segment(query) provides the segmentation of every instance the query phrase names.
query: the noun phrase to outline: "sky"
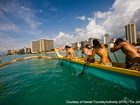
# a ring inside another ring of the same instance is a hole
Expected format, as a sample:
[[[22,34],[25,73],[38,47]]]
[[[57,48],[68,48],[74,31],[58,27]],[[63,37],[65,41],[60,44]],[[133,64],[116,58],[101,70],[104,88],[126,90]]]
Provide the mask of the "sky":
[[[30,47],[31,40],[38,40],[41,38],[49,39],[53,39],[56,47],[64,45],[68,45],[74,42],[79,42],[83,40],[87,40],[89,38],[99,38],[101,39],[104,34],[108,34],[112,37],[125,37],[125,33],[124,26],[130,22],[136,23],[138,36],[140,36],[140,0],[0,0],[0,50],[17,49],[25,47]]]

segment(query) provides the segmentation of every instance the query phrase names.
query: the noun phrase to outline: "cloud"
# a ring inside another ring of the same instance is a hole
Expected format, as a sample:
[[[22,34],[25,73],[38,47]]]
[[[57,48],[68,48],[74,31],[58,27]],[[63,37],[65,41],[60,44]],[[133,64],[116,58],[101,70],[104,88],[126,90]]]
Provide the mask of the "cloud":
[[[18,30],[19,28],[21,32],[24,31],[23,28],[26,29],[28,29],[28,34],[35,32],[39,25],[42,24],[40,21],[38,21],[34,11],[33,11],[32,7],[28,7],[30,6],[26,7],[24,6],[18,1],[11,1],[10,3],[10,1],[7,3],[1,3],[0,6],[0,16],[2,21],[3,19],[3,22],[6,26],[6,23],[8,27],[8,24],[10,28],[9,22],[12,25],[14,25],[14,27],[18,27]],[[15,25],[15,20],[18,23],[16,24]],[[14,21],[11,21],[11,17],[12,19]],[[2,22],[1,20],[0,23]]]
[[[88,25],[83,28],[76,28],[75,31],[76,33],[72,35],[66,34],[63,33],[63,37],[61,40],[60,34],[57,36],[56,37],[57,41],[58,39],[61,46],[61,44],[66,44],[65,42],[69,43],[70,45],[73,41],[77,42],[77,41],[79,42],[83,40],[86,40],[91,37],[95,38],[99,38],[101,39],[104,34],[108,33],[113,37],[125,37],[125,31],[124,26],[130,22],[132,21],[136,23],[137,27],[137,31],[140,36],[140,1],[138,0],[117,0],[113,3],[112,8],[111,7],[108,11],[100,12],[102,11],[98,11],[94,12],[94,16],[92,17],[87,17],[87,19],[85,15],[75,18],[77,19],[84,20],[88,20]],[[58,42],[57,45],[59,45]]]
[[[12,37],[8,35],[3,32],[0,32],[0,50],[2,50],[15,49],[25,47],[27,47],[27,43],[22,40],[24,39],[21,38],[17,40],[17,38],[12,38]],[[17,43],[18,43],[18,44],[17,45]]]
[[[102,12],[98,11],[95,13],[95,17],[99,19],[102,19],[103,17],[103,19],[108,17],[111,13],[111,11],[106,12]]]
[[[114,35],[118,34],[120,36],[124,36],[125,33],[124,28],[125,25],[132,21],[136,23],[139,21],[136,21],[136,18],[139,19],[140,15],[138,15],[138,14],[134,16],[134,14],[136,14],[139,10],[140,6],[138,5],[140,5],[140,1],[138,0],[116,0],[112,6],[112,7],[109,11],[103,12],[101,12],[99,11],[95,13],[95,19],[98,21],[100,21],[100,19],[102,19],[101,22],[102,21],[100,25],[104,27],[107,32],[110,32],[116,34]],[[137,23],[138,26],[139,28],[139,26]]]
[[[14,1],[7,1],[9,2],[3,1],[5,2],[0,2],[0,46],[1,50],[2,48],[4,49],[17,48],[17,47],[21,48],[27,45],[29,42],[25,41],[30,39],[33,34],[36,38],[37,36],[35,35],[39,35],[43,32],[38,29],[38,28],[40,24],[42,24],[39,20],[38,22],[38,18],[35,13],[35,12],[32,7],[28,5],[28,7],[23,6],[23,4],[20,4],[22,3],[16,0],[12,0]],[[4,38],[3,36],[4,34]]]
[[[100,39],[106,32],[102,26],[97,25],[94,19],[93,19],[89,21],[88,25],[84,28],[76,28],[74,33],[72,34],[67,34],[63,32],[61,32],[54,38],[55,44],[56,46],[69,45],[74,42],[79,42],[84,40],[88,40],[86,39],[93,37],[91,38],[96,38]]]
[[[8,24],[0,24],[0,31],[7,31],[20,32],[19,28],[14,24],[10,23],[6,23]]]
[[[82,21],[86,20],[86,19],[85,15],[77,17],[74,19],[78,19]]]
[[[63,32],[59,32],[59,35],[58,33],[57,37],[54,38],[55,44],[57,46],[69,45],[69,44],[73,42],[74,38],[74,36],[72,35],[67,34]]]
[[[21,10],[22,9],[26,11],[29,11],[32,10],[23,6],[21,6]]]

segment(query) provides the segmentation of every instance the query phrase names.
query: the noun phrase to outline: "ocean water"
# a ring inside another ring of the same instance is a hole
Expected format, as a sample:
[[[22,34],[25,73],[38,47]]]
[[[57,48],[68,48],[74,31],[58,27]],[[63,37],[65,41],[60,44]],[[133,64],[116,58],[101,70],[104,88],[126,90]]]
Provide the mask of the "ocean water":
[[[56,105],[79,104],[82,100],[83,104],[84,105],[86,101],[87,102],[91,105],[91,104],[95,104],[96,101],[115,101],[117,102],[122,101],[124,102],[140,100],[140,94],[138,93],[133,92],[124,88],[119,85],[113,83],[102,79],[95,76],[89,73],[84,73],[82,76],[78,77],[77,74],[79,73],[76,68],[74,68],[65,65],[61,66],[61,62],[59,60],[41,59],[33,59],[31,60],[27,60],[19,62],[0,68],[0,105]],[[15,54],[14,56],[10,56],[4,59],[8,61],[15,58],[20,57],[24,57],[25,55],[19,56],[21,55],[16,56]],[[48,55],[55,56],[55,54],[46,54]],[[130,103],[124,103],[123,104],[127,105]],[[117,57],[119,58],[118,54]],[[112,58],[113,60],[113,55]]]

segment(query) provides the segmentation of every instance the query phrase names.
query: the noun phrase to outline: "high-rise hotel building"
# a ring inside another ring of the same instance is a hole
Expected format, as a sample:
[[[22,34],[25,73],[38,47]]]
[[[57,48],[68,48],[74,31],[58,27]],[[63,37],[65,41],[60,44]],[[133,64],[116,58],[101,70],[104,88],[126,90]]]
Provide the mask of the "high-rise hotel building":
[[[109,44],[110,40],[110,38],[109,34],[105,34],[103,37],[103,44]]]
[[[130,22],[127,26],[126,24],[125,29],[126,39],[129,43],[133,44],[131,43],[137,43],[137,39],[136,30],[136,25],[135,24],[131,22],[131,24]]]
[[[34,53],[42,52],[51,51],[53,48],[54,50],[54,41],[53,40],[39,39],[41,40],[33,41],[31,43],[31,52]]]

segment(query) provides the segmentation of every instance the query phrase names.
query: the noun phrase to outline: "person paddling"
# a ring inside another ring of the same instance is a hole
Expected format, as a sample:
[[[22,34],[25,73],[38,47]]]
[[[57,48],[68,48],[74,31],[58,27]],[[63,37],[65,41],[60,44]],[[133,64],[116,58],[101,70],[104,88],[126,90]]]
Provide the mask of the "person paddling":
[[[92,46],[91,46],[87,44],[83,49],[83,53],[86,55],[86,60],[84,61],[88,62],[93,63],[95,62],[95,57],[94,59],[95,54],[92,50]]]
[[[112,63],[109,57],[109,54],[107,50],[103,44],[99,44],[101,43],[96,39],[94,39],[93,42],[93,48],[94,46],[93,52],[94,52],[98,55],[100,56],[101,60],[100,59],[100,64],[103,64],[107,66],[112,66]]]
[[[65,58],[66,57],[67,58],[71,58],[72,59],[76,57],[75,55],[75,51],[72,47],[68,46],[65,46],[66,54]]]
[[[127,69],[131,69],[138,70],[139,68],[139,64],[137,63],[140,63],[140,54],[139,54],[137,49],[136,49],[134,45],[132,45],[129,43],[120,38],[119,38],[115,41],[114,46],[114,47],[109,50],[112,52],[113,52],[117,51],[121,49],[121,51],[125,54],[126,58],[125,64],[127,65],[125,66]]]

